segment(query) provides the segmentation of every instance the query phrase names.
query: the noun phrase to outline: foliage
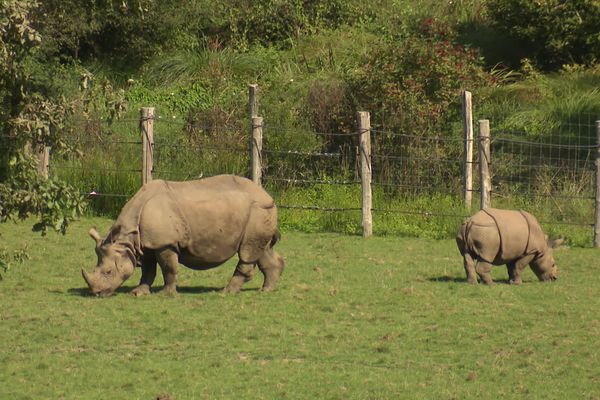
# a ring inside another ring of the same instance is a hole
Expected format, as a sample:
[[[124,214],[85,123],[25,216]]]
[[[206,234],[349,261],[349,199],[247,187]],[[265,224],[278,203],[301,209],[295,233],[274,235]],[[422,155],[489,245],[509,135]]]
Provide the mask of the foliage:
[[[0,113],[0,146],[3,150],[0,160],[0,221],[18,218],[23,219],[33,215],[39,216],[40,220],[33,228],[45,232],[49,226],[64,233],[71,220],[79,215],[83,208],[81,196],[76,190],[64,183],[41,177],[37,172],[36,164],[31,153],[36,153],[46,146],[51,146],[58,151],[69,151],[69,146],[63,139],[65,121],[72,113],[72,106],[62,97],[49,98],[50,91],[39,77],[32,74],[31,65],[35,64],[35,59],[41,38],[31,24],[30,13],[38,3],[12,0],[4,3],[0,10],[0,101],[2,105]]]
[[[418,31],[408,37],[393,37],[374,47],[364,66],[349,75],[349,79],[352,92],[362,94],[356,101],[362,109],[372,110],[374,116],[370,119],[386,130],[402,130],[417,135],[423,135],[431,128],[447,121],[450,104],[454,102],[463,89],[475,90],[490,81],[482,68],[476,51],[456,43],[456,34],[451,27],[431,17],[422,21]]]
[[[493,25],[513,38],[517,43],[525,47],[527,56],[533,59],[542,69],[558,70],[563,64],[592,64],[598,61],[598,54],[600,54],[600,36],[597,29],[600,24],[600,3],[596,0],[572,0],[568,1],[556,0],[541,1],[531,0],[490,0],[488,6],[488,12]]]
[[[345,23],[352,22],[355,11],[359,9],[353,7],[351,3],[340,0],[294,0],[290,1],[272,0],[261,0],[257,1],[239,0],[232,9],[230,16],[231,43],[239,49],[247,49],[252,45],[259,44],[286,47],[301,35],[314,33],[321,29],[328,28],[336,28]]]
[[[126,70],[134,70],[158,53],[176,44],[182,48],[198,41],[196,36],[211,32],[218,23],[214,21],[213,14],[218,14],[219,7],[206,1],[184,2],[173,0],[159,2],[152,0],[126,0],[122,1],[106,0],[87,2],[72,0],[47,0],[42,3],[36,14],[36,23],[45,40],[43,46],[45,52],[65,60],[89,60],[103,59]]]

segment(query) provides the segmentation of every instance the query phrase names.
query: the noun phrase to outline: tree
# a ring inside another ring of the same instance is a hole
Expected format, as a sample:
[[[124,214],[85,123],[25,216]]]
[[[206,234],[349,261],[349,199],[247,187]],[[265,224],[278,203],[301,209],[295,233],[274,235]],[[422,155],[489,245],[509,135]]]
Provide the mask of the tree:
[[[66,119],[72,114],[72,107],[40,72],[45,69],[38,67],[42,55],[39,50],[43,39],[32,24],[31,13],[39,6],[37,2],[24,0],[5,0],[0,7],[0,222],[37,216],[38,220],[33,229],[45,233],[49,227],[64,233],[71,220],[79,216],[83,210],[84,204],[83,197],[66,183],[53,179],[46,179],[37,173],[37,161],[35,155],[45,146],[50,146],[57,151],[72,152],[63,139]]]

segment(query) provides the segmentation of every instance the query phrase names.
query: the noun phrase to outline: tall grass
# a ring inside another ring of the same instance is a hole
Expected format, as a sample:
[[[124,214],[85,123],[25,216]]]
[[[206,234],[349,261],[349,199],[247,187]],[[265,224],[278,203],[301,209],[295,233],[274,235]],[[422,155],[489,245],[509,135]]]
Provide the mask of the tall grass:
[[[477,112],[479,118],[490,118],[494,130],[521,133],[531,137],[545,137],[554,140],[562,136],[562,143],[577,141],[582,124],[586,127],[586,132],[592,131],[586,126],[593,125],[595,120],[600,119],[600,91],[597,87],[600,83],[600,70],[596,69],[589,70],[566,70],[561,73],[546,75],[535,75],[527,79],[511,84],[491,89],[483,97],[488,99],[480,104]],[[596,140],[588,134],[584,139],[582,145]]]

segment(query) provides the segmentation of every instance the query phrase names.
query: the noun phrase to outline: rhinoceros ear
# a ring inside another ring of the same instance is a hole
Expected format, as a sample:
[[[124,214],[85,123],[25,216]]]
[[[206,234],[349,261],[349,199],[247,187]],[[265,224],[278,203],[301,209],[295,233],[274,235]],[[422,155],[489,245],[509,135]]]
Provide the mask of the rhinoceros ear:
[[[564,241],[566,239],[562,238],[557,238],[559,239],[550,240],[546,241],[548,242],[548,246],[552,248],[556,248],[560,246]]]
[[[96,245],[99,245],[101,241],[101,237],[100,236],[94,227],[89,230],[89,235],[96,241]]]

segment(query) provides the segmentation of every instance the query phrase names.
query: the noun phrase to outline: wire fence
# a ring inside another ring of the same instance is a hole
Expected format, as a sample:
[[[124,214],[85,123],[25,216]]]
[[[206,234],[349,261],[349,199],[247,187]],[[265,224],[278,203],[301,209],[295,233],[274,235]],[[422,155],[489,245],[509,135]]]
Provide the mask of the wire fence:
[[[464,204],[464,175],[466,168],[473,168],[475,186],[470,191],[481,195],[478,158],[469,164],[464,160],[465,138],[462,132],[447,130],[435,135],[369,129],[370,145],[370,163],[373,223],[376,234],[396,233],[419,234],[436,231],[439,237],[454,232],[461,220],[479,208],[475,201],[470,207]],[[556,234],[570,226],[586,229],[587,240],[591,238],[590,229],[595,224],[597,132],[596,119],[591,114],[552,128],[552,134],[535,136],[492,125],[491,155],[492,205],[501,208],[519,208],[531,211]],[[359,140],[362,132],[340,134],[288,128],[266,123],[262,126],[263,138],[259,155],[263,185],[275,198],[290,227],[311,230],[339,230],[358,233],[362,222],[360,216],[363,206]],[[75,133],[69,137],[70,144],[79,148],[81,155],[67,155],[52,151],[48,168],[49,174],[66,180],[82,191],[97,211],[115,215],[142,184],[141,122],[138,118],[117,121],[97,120],[76,121]],[[163,118],[153,117],[156,136],[151,145],[153,179],[188,180],[226,173],[250,177],[252,139],[250,126],[241,123],[233,127],[178,118]]]
[[[596,161],[598,147],[597,140],[598,131],[592,115],[578,115],[575,121],[567,121],[556,127],[548,127],[549,135],[534,137],[526,136],[522,133],[503,130],[495,133],[491,143],[492,153],[491,167],[492,173],[492,187],[494,203],[503,207],[531,209],[545,225],[560,226],[555,229],[561,231],[568,230],[567,226],[586,227],[590,238],[595,221],[596,179],[597,170]]]

